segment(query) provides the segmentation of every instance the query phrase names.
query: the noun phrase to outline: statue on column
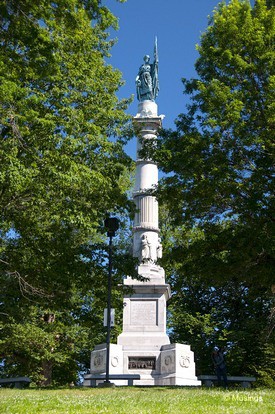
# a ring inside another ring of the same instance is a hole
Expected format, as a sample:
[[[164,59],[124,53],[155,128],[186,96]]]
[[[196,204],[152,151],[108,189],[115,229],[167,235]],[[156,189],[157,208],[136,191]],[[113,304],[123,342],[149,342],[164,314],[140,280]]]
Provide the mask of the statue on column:
[[[157,253],[157,259],[161,259],[162,257],[162,247],[161,240],[162,239],[158,238]]]
[[[151,256],[151,246],[146,235],[143,235],[142,239],[141,240],[141,258],[142,262],[146,262],[150,260]]]
[[[140,101],[149,100],[154,101],[157,96],[159,91],[158,70],[158,58],[157,43],[157,39],[155,39],[154,54],[154,63],[150,65],[150,56],[145,54],[144,59],[144,63],[140,66],[138,74],[136,78],[137,98]]]
[[[141,239],[140,249],[140,258],[142,263],[149,263],[154,264],[157,260],[162,258],[162,247],[161,240],[159,237],[157,244],[151,242],[147,235],[143,235]]]

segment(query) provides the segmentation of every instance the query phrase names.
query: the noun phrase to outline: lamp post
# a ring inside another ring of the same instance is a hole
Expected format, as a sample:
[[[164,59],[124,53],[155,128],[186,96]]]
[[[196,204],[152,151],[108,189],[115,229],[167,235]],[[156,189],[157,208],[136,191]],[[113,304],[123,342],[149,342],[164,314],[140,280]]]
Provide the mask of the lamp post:
[[[106,385],[110,384],[109,375],[110,350],[110,343],[111,321],[111,291],[112,285],[111,281],[112,273],[112,239],[115,235],[115,233],[119,227],[119,220],[115,217],[107,217],[104,222],[105,229],[107,230],[107,235],[109,238],[109,256],[108,279],[108,288],[107,311],[107,328],[106,351],[106,374],[105,383]]]

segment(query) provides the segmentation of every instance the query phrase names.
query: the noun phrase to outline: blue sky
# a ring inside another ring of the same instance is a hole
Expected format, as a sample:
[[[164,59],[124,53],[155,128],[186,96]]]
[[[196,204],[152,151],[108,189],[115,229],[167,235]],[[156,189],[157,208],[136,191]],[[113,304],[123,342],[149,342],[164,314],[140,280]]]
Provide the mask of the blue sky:
[[[183,95],[182,77],[190,78],[196,76],[194,64],[198,56],[195,45],[199,43],[201,34],[207,29],[208,19],[219,2],[218,0],[129,0],[125,3],[120,3],[115,0],[101,0],[119,19],[119,30],[111,33],[111,37],[117,37],[117,43],[112,49],[110,63],[122,72],[125,84],[118,93],[119,98],[129,97],[134,93],[135,97],[127,112],[136,116],[138,103],[135,93],[135,80],[139,67],[143,62],[143,56],[148,53],[152,58],[155,35],[158,39],[160,92],[156,101],[158,105],[158,113],[166,115],[163,122],[163,128],[173,128],[176,117],[183,112],[189,98]],[[127,152],[134,158],[135,154],[135,144],[133,139],[127,148]]]

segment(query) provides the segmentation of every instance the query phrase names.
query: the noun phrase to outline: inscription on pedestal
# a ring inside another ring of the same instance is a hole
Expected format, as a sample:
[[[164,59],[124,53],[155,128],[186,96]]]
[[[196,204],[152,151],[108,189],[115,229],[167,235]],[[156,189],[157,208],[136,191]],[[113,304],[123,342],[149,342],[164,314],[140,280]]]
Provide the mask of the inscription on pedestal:
[[[129,369],[146,369],[155,370],[156,364],[156,358],[154,357],[129,357],[128,368]]]
[[[144,301],[133,300],[132,302],[131,300],[131,325],[148,325],[152,326],[157,325],[157,301],[153,300],[149,301],[142,300]]]

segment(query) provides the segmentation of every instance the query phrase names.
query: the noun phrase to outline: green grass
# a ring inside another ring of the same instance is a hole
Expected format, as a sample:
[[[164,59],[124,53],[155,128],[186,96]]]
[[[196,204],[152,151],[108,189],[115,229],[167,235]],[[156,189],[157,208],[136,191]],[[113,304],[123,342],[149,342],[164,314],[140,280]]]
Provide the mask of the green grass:
[[[59,389],[52,390],[46,389],[42,390],[32,389],[21,390],[0,388],[0,413],[15,414],[88,414],[96,413],[129,414],[175,414],[179,413],[194,414],[218,414],[222,413],[231,414],[252,414],[256,413],[267,414],[275,413],[275,392],[269,389],[253,390],[231,390],[227,391],[218,389],[175,388],[157,387],[149,388],[131,387],[118,387],[113,389],[91,388]]]

